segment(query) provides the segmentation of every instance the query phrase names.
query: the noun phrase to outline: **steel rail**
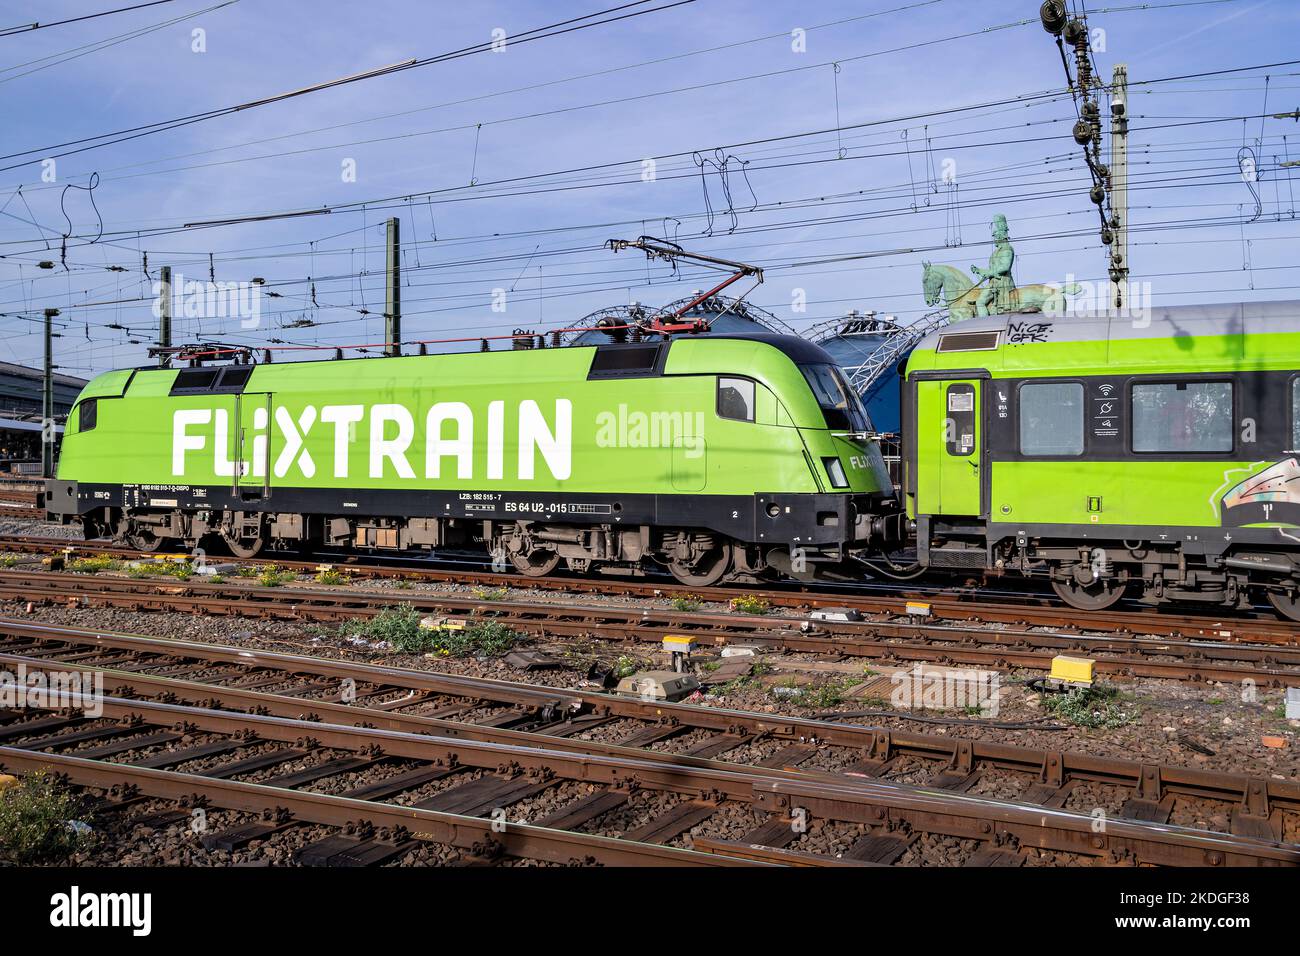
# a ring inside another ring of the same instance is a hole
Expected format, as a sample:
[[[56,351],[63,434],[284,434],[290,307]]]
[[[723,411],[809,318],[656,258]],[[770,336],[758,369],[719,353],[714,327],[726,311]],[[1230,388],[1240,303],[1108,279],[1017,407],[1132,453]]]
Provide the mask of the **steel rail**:
[[[299,743],[352,752],[379,754],[447,767],[529,770],[546,776],[607,786],[669,791],[709,802],[736,800],[776,814],[803,808],[815,817],[892,829],[898,825],[1005,846],[1022,846],[1157,865],[1239,866],[1250,865],[1300,865],[1300,846],[1192,829],[1184,826],[1112,819],[1099,829],[1091,813],[1013,803],[987,797],[869,779],[839,780],[780,779],[725,770],[663,766],[640,757],[624,758],[323,723],[252,714],[237,714],[165,703],[107,698],[95,702],[106,719],[259,740]],[[6,760],[10,748],[2,748],[0,761]],[[74,707],[79,696],[69,695]]]
[[[928,605],[933,618],[953,623],[973,621],[1057,628],[1070,633],[1102,631],[1300,646],[1300,629],[1270,616],[1118,611],[1080,612],[1059,606],[1048,599],[999,598],[986,592],[978,600],[966,595],[938,594],[904,589],[886,596],[851,590],[817,591],[814,586],[793,584],[779,588],[742,586],[691,587],[672,582],[653,582],[628,578],[537,577],[466,569],[444,570],[431,568],[360,563],[357,555],[342,554],[308,561],[276,556],[231,560],[250,565],[267,564],[311,574],[324,564],[360,577],[377,577],[493,587],[530,588],[578,593],[614,594],[648,598],[684,595],[724,603],[743,594],[754,594],[774,606],[800,609],[851,608],[865,614],[905,616],[908,602],[916,599]],[[0,535],[0,551],[38,552],[59,551],[145,559],[157,557],[106,541],[84,541],[45,537]]]
[[[1102,674],[1180,680],[1252,681],[1265,686],[1300,686],[1300,668],[1282,669],[1277,663],[1300,663],[1300,649],[1264,648],[1222,642],[1145,639],[1092,639],[1034,632],[866,621],[814,621],[735,614],[696,613],[550,602],[510,602],[418,593],[389,594],[372,591],[248,586],[233,582],[211,583],[0,569],[0,599],[74,601],[139,610],[168,609],[200,614],[218,614],[339,622],[372,616],[384,608],[407,604],[424,613],[451,616],[490,616],[513,628],[538,637],[579,637],[660,642],[665,633],[688,633],[700,643],[720,646],[741,641],[797,652],[892,660],[1047,670],[1060,650],[1079,650],[1096,657],[1096,670]]]
[[[986,765],[1031,775],[1047,795],[1076,780],[1130,789],[1139,797],[1155,803],[1173,794],[1228,802],[1255,821],[1267,822],[1276,808],[1300,811],[1300,782],[1271,777],[1130,761],[1091,754],[797,717],[761,714],[726,708],[643,700],[589,690],[559,688],[267,651],[0,619],[0,636],[179,658],[339,680],[352,679],[374,685],[574,715],[592,714],[703,729],[739,736],[767,737],[813,746],[828,745],[855,749],[879,766],[900,755],[923,757],[960,772]],[[330,704],[289,697],[298,712],[344,714]],[[28,659],[29,665],[72,667],[71,663],[45,657]],[[206,698],[214,698],[219,687],[192,681]],[[124,671],[121,678],[143,683],[159,679]],[[349,711],[363,715],[367,723],[380,722],[368,707]],[[436,719],[386,713],[387,718],[424,722]],[[452,721],[447,737],[475,726]],[[557,738],[547,737],[546,746],[564,746]],[[76,664],[77,669],[98,670],[93,663]],[[703,761],[710,765],[738,766],[725,761]],[[514,732],[496,739],[517,740]],[[10,651],[8,659],[22,656]]]
[[[542,860],[570,865],[592,863],[615,866],[721,866],[760,865],[765,862],[752,856],[740,858],[516,823],[511,823],[313,792],[142,767],[0,746],[0,766],[22,773],[44,770],[60,773],[75,785],[108,790],[126,785],[147,796],[168,800],[185,800],[199,793],[210,805],[221,809],[250,812],[286,809],[299,821],[340,828],[364,820],[377,826],[410,830],[415,838],[452,846],[479,856],[493,856],[498,852],[515,858]]]
[[[646,750],[597,741],[573,740],[540,732],[519,731],[415,714],[402,714],[357,703],[346,704],[168,677],[161,677],[82,663],[4,653],[0,646],[0,665],[25,668],[28,674],[35,672],[73,671],[83,674],[101,673],[115,697],[125,692],[161,700],[164,694],[188,706],[217,706],[234,711],[256,712],[279,717],[385,729],[520,746],[539,746],[576,753],[595,753],[616,757],[648,759],[668,765],[718,770],[726,769],[762,773],[767,776],[803,778],[806,772],[748,765],[678,754]]]

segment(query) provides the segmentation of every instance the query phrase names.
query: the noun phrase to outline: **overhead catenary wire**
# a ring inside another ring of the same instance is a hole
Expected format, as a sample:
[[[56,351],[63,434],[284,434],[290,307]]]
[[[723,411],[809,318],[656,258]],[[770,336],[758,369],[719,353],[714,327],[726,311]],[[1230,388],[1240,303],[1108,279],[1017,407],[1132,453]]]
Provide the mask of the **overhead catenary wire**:
[[[60,158],[249,110],[338,87],[491,51],[495,41],[490,40],[429,57],[417,57],[292,90],[214,109],[106,133],[0,155],[0,161],[26,156],[44,159]],[[696,2],[696,0],[665,0],[658,6],[642,10],[628,10],[656,0],[633,0],[625,4],[514,34],[508,41],[516,45],[554,37],[671,9]],[[0,168],[0,172],[17,169],[39,160],[30,158]]]
[[[35,22],[11,27],[0,28],[0,37],[15,35],[21,33],[29,33],[35,31],[127,12],[174,2],[174,0],[147,0],[136,4],[46,23]]]
[[[777,229],[785,228],[791,234],[788,238],[793,240],[797,236],[802,235],[796,231],[801,227],[796,224],[809,219],[808,230],[805,240],[818,248],[808,248],[809,255],[799,256],[798,258],[813,261],[827,257],[819,254],[845,248],[842,244],[837,246],[843,239],[840,234],[847,231],[863,231],[869,233],[873,222],[883,222],[883,220],[874,220],[869,217],[857,220],[867,226],[866,230],[855,230],[847,224],[854,220],[848,219],[827,219],[823,224],[822,217],[813,216],[807,213],[800,214],[791,209],[791,213],[773,214],[768,214],[768,224]],[[537,250],[538,240],[521,240],[518,244],[526,243],[519,252],[518,256],[504,256],[496,254],[499,247],[510,245],[501,240],[508,237],[509,233],[504,237],[485,232],[483,237],[475,241],[487,245],[491,248],[482,250],[492,254],[482,257],[473,257],[486,260],[484,265],[478,267],[485,277],[492,276],[492,269],[503,269],[512,258],[514,262],[514,268],[504,276],[507,282],[519,274],[519,263],[524,262],[528,253],[539,252],[547,252],[552,244],[548,242],[543,244],[541,250]],[[554,273],[554,278],[563,284],[555,290],[560,292],[566,283],[565,276],[561,273],[578,271],[566,263],[591,255],[571,252],[565,254],[562,249],[560,254],[551,260],[552,264],[547,264],[546,273],[549,281]],[[187,243],[183,240],[168,242],[164,241],[160,243],[156,241],[146,241],[146,245],[170,246],[176,248],[176,254],[180,256],[189,256],[197,260],[201,255],[206,264],[207,252],[199,253],[193,241]],[[255,250],[259,246],[253,246],[245,242],[224,242],[232,256],[232,264],[234,259],[241,258],[250,262],[258,258]],[[502,189],[499,196],[490,191],[482,190],[477,191],[479,198],[474,201],[491,201],[505,204],[517,202],[525,196],[510,195],[514,190]],[[271,243],[266,245],[267,251],[273,255],[278,255],[282,254],[287,257],[304,254],[299,249],[305,249],[305,243],[301,241],[295,244]],[[241,233],[240,238],[258,240],[263,238],[261,233],[266,233],[265,240],[272,240],[280,237],[286,231],[275,228],[273,223],[259,224],[255,235],[251,236]],[[1208,176],[1192,178],[1187,184],[1187,188],[1192,189],[1202,188],[1207,189],[1220,189],[1224,184],[1219,181],[1221,177]],[[785,173],[794,171],[799,168],[816,169],[816,165],[810,164],[805,167],[797,167],[778,161],[773,167],[773,171],[770,175],[777,177],[782,184],[788,180],[794,182],[794,178],[786,177]],[[777,231],[764,232],[758,231],[751,234],[751,243],[755,240],[761,241],[763,237],[770,237],[773,241],[772,249],[779,248],[781,243],[787,240]],[[1195,171],[1200,160],[1196,154],[1188,153],[1175,153],[1167,158],[1184,163],[1187,167]],[[452,271],[458,267],[451,267],[440,270],[449,286],[450,293],[464,290],[467,294],[473,291],[469,284],[459,287],[455,285]],[[803,266],[801,274],[808,274],[818,270],[833,269],[852,269],[856,267],[854,263],[850,262],[839,265]],[[1026,211],[1032,210],[1036,211],[1055,208],[1066,205],[1065,200],[1058,198],[1045,199],[1044,206],[1036,207],[1031,204],[1026,207]],[[1183,213],[1192,212],[1188,226],[1194,228],[1207,223],[1206,217],[1195,214],[1198,210],[1184,209]],[[376,280],[373,274],[363,272],[358,274],[353,270],[357,280],[368,290]],[[347,237],[343,238],[340,250],[332,253],[327,249],[316,246],[317,254],[334,255],[346,255],[342,248],[347,246]],[[34,275],[36,289],[48,285],[49,273],[38,273]],[[790,194],[788,189],[783,197],[772,196],[770,182],[767,190],[759,189],[760,199],[783,199]],[[449,259],[445,252],[439,251],[434,256],[438,265],[444,265]],[[325,228],[318,228],[312,231],[318,236],[323,233],[333,234],[346,230],[340,230]],[[417,273],[408,273],[408,280],[415,282],[418,287],[424,284]],[[441,213],[438,217],[438,236],[445,236],[443,218]],[[865,211],[867,208],[876,209],[890,206],[886,201],[862,207]],[[588,176],[581,172],[573,174],[574,184],[579,184]],[[1211,80],[1206,79],[1199,81],[1185,81],[1181,84],[1187,86],[1203,85]],[[611,276],[611,281],[604,284],[609,288],[619,287],[618,276]],[[893,227],[895,224],[911,228],[911,224],[905,223],[898,223],[894,222],[888,227],[891,234],[901,232]],[[325,307],[327,298],[337,298],[337,295],[327,295],[326,290],[322,288],[321,304]],[[157,261],[169,262],[170,260],[166,255],[159,259],[159,254],[153,253],[150,260],[156,263]],[[1202,203],[1202,210],[1206,213],[1219,213],[1218,207],[1212,210],[1208,204]],[[1062,168],[1062,175],[1071,176],[1075,173],[1064,168],[1065,164],[1057,163],[1056,167]],[[471,241],[467,238],[476,230],[460,229],[461,236],[467,237],[463,241]],[[466,196],[470,192],[466,190],[459,193],[453,193],[448,197],[453,199]],[[1172,217],[1156,215],[1150,217],[1157,222],[1168,220]],[[916,220],[916,227],[918,231],[924,230],[924,218]],[[1050,244],[1058,244],[1062,241],[1069,242],[1070,240],[1045,239],[1041,241]],[[450,261],[457,261],[472,258],[461,255],[450,256]],[[336,272],[341,273],[348,272],[344,261],[345,268],[334,270],[326,266],[326,272]],[[1188,114],[1179,114],[1177,110],[1161,110],[1162,113],[1170,113],[1175,116],[1185,116]],[[220,253],[217,253],[217,268],[219,272],[223,269]],[[1213,162],[1213,154],[1206,152],[1204,162],[1209,163]],[[274,273],[289,271],[290,275],[283,278],[292,278],[292,269],[285,270],[272,268]],[[400,201],[406,203],[408,210],[413,201],[405,196]],[[135,234],[128,230],[124,235],[128,243]],[[907,243],[890,243],[886,242],[879,245],[896,245],[901,248]],[[380,206],[372,202],[369,208],[378,212]],[[565,263],[559,273],[555,273],[556,264]],[[996,192],[989,192],[990,201],[996,201]],[[858,242],[858,249],[874,244]],[[538,181],[554,183],[558,181],[558,177],[553,177],[549,180]],[[112,249],[101,246],[101,252],[107,252],[111,255]],[[125,298],[125,296],[106,295],[101,298]],[[580,246],[584,243],[562,243],[566,246]],[[96,281],[92,280],[76,283],[80,285],[87,285]],[[532,280],[528,279],[525,283],[529,288],[533,288]],[[724,239],[728,243],[735,245],[736,239]],[[746,223],[756,223],[757,219],[750,217]],[[132,287],[129,281],[124,285],[124,291]],[[1164,169],[1177,169],[1177,165],[1168,165]],[[782,251],[787,255],[793,251],[793,247]],[[492,260],[500,261],[500,267],[493,265]],[[118,220],[114,219],[113,224],[114,229],[119,225]],[[967,182],[969,177],[964,173],[962,182]],[[547,290],[551,290],[551,281],[547,282]],[[95,231],[92,227],[88,235],[93,236]],[[347,297],[346,292],[341,300],[346,303]],[[814,140],[810,138],[801,142],[810,143]],[[1208,199],[1218,198],[1206,193]],[[851,207],[845,206],[842,211],[849,211]],[[1024,238],[1017,235],[1015,240],[1020,241]],[[784,223],[778,223],[777,219],[789,221]],[[747,234],[742,231],[738,233],[738,237]],[[219,212],[219,210],[205,210],[205,212]],[[372,242],[366,241],[364,246],[370,246]],[[129,307],[122,310],[127,313],[131,311]],[[921,243],[916,243],[915,248],[921,248]],[[522,230],[516,230],[521,233],[534,230]],[[1047,232],[1051,230],[1043,229],[1036,232]],[[106,310],[110,311],[116,307],[109,306]],[[1220,283],[1226,287],[1233,283]],[[81,326],[77,326],[79,339]],[[25,284],[20,288],[27,289],[29,285]],[[1067,215],[1064,210],[1057,215]],[[358,250],[362,249],[363,245],[357,244]],[[315,274],[318,269],[314,268],[310,271]],[[303,333],[303,337],[309,337],[309,333]],[[453,229],[456,221],[452,216]],[[229,269],[232,265],[228,264],[223,267]],[[1206,111],[1202,110],[1192,112],[1204,113]],[[766,148],[755,146],[755,150]],[[604,173],[593,173],[593,177]],[[592,277],[599,280],[599,274]],[[456,300],[450,300],[453,307]],[[1211,223],[1210,228],[1218,228]],[[200,238],[197,242],[207,242]],[[900,257],[908,254],[900,252]],[[1036,190],[1028,190],[1027,193],[1032,193]],[[195,274],[199,269],[195,265]],[[464,267],[459,267],[462,274]],[[268,329],[267,334],[274,334]],[[194,213],[199,210],[189,210]],[[755,213],[756,218],[761,213]],[[601,270],[593,269],[596,273]],[[29,271],[28,276],[33,276]],[[1270,205],[1270,211],[1274,208]],[[1016,222],[1020,222],[1019,216]],[[299,228],[297,232],[302,233]],[[504,204],[502,208],[507,208]]]

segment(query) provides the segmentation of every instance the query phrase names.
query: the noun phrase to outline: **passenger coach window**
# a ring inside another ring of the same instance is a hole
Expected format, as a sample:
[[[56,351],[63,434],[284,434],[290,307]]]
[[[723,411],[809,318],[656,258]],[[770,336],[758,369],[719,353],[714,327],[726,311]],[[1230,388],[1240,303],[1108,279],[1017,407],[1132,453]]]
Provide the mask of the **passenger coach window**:
[[[1079,383],[1033,383],[1021,385],[1019,392],[1019,437],[1021,454],[1028,456],[1080,456],[1084,450],[1084,388]]]
[[[719,377],[718,382],[717,405],[717,413],[720,417],[751,422],[755,420],[755,386],[753,381],[746,379]]]
[[[1136,452],[1201,453],[1233,451],[1233,386],[1227,382],[1200,382],[1196,383],[1171,383],[1135,384],[1132,390],[1133,448]]]
[[[957,457],[968,457],[975,451],[976,417],[975,387],[968,383],[955,383],[947,386],[945,391],[947,412],[944,422],[946,451],[949,455]]]

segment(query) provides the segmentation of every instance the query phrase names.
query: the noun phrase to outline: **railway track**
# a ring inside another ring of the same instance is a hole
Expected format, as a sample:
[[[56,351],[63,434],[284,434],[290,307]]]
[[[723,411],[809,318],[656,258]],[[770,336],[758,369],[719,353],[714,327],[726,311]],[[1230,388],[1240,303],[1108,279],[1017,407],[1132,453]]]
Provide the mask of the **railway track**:
[[[1300,686],[1300,646],[1255,645],[1251,643],[1139,637],[1090,637],[1025,628],[983,627],[965,624],[887,620],[820,620],[547,602],[502,601],[418,592],[389,593],[321,587],[263,587],[230,581],[222,584],[13,569],[0,571],[0,599],[117,607],[135,610],[169,610],[195,614],[234,615],[302,621],[336,622],[371,617],[388,608],[408,604],[423,614],[454,617],[489,616],[519,632],[540,639],[579,638],[658,643],[669,633],[689,634],[699,644],[711,646],[746,643],[781,651],[845,656],[885,663],[928,663],[1045,671],[1058,653],[1077,653],[1094,658],[1098,674],[1196,681],[1252,681],[1261,686]]]
[[[273,565],[300,573],[315,573],[324,563],[357,578],[380,578],[500,588],[532,588],[578,594],[586,593],[646,598],[685,597],[724,603],[742,594],[754,595],[775,608],[801,609],[848,608],[866,616],[887,617],[906,616],[909,600],[927,604],[931,619],[953,623],[972,622],[1050,628],[1072,634],[1101,632],[1272,644],[1300,644],[1300,631],[1270,614],[1195,615],[1148,611],[1077,612],[1060,606],[1047,597],[1001,596],[992,591],[935,594],[901,587],[887,595],[848,588],[826,591],[807,585],[760,588],[728,586],[689,588],[673,582],[614,577],[587,578],[574,576],[529,577],[470,569],[441,569],[402,564],[365,563],[356,556],[339,555],[310,561],[277,556],[239,561],[251,565]],[[0,535],[0,551],[48,554],[72,549],[73,553],[130,558],[148,557],[130,548],[105,541],[82,542],[50,537]]]
[[[204,845],[230,849],[309,823],[351,830],[320,834],[298,852],[300,861],[384,863],[401,857],[420,839],[447,843],[481,862],[523,857],[558,862],[646,863],[757,862],[827,865],[895,863],[928,836],[965,840],[969,865],[1016,865],[1061,853],[1067,862],[1218,865],[1296,865],[1300,847],[1279,842],[1300,828],[1300,783],[1162,766],[860,726],[646,701],[591,692],[444,675],[357,663],[0,620],[0,667],[47,674],[101,672],[109,694],[96,718],[68,711],[0,713],[0,764],[13,771],[53,768],[81,786],[110,791],[98,807],[117,814],[149,797],[171,800],[196,795],[209,807],[265,815],[204,835]],[[801,850],[811,820],[842,832],[845,848],[838,854]],[[1024,788],[1013,801],[979,794],[980,782],[998,775],[1020,777]],[[618,817],[639,800],[651,807],[613,840],[610,825],[586,826]],[[1119,812],[1097,829],[1100,790],[1128,793]],[[1181,822],[1217,811],[1232,820],[1228,832],[1211,832]],[[910,761],[933,771],[921,786],[892,779],[891,774],[917,775]],[[582,739],[600,728],[622,728],[617,740]],[[739,838],[713,835],[709,823],[720,818],[722,834],[748,828]],[[692,830],[691,849],[667,847]],[[232,778],[274,772],[272,778],[239,782]],[[648,749],[675,742],[689,744],[675,751]],[[166,811],[184,820],[186,807]]]
[[[38,496],[43,486],[39,484],[16,485],[12,483],[0,482],[0,502],[25,504],[34,507],[38,501]]]

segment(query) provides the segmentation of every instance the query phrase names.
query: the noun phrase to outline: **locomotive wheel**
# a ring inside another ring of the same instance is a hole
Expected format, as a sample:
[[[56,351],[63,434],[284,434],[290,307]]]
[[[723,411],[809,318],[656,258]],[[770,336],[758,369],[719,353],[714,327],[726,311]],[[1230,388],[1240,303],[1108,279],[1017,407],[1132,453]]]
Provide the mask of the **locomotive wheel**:
[[[125,537],[127,544],[136,550],[145,553],[156,553],[162,551],[168,541],[167,538],[154,534],[151,530],[142,527]]]
[[[551,574],[556,568],[560,561],[560,556],[556,552],[536,549],[526,554],[510,554],[510,559],[515,569],[526,576],[539,577]]]
[[[668,565],[670,571],[677,581],[687,586],[706,587],[718,583],[730,569],[732,554],[730,546],[724,544],[706,553],[692,566],[681,564],[676,561],[670,561]]]
[[[1291,594],[1281,592],[1269,591],[1265,593],[1268,601],[1277,612],[1282,616],[1293,621],[1300,622],[1300,599]]]
[[[265,544],[265,539],[261,537],[240,539],[227,537],[223,534],[221,538],[233,556],[243,559],[249,559],[255,557],[262,551]]]
[[[1067,604],[1078,609],[1088,611],[1100,611],[1112,607],[1125,596],[1127,585],[1114,580],[1101,579],[1085,585],[1071,577],[1063,581],[1053,580],[1052,585],[1058,596]]]

